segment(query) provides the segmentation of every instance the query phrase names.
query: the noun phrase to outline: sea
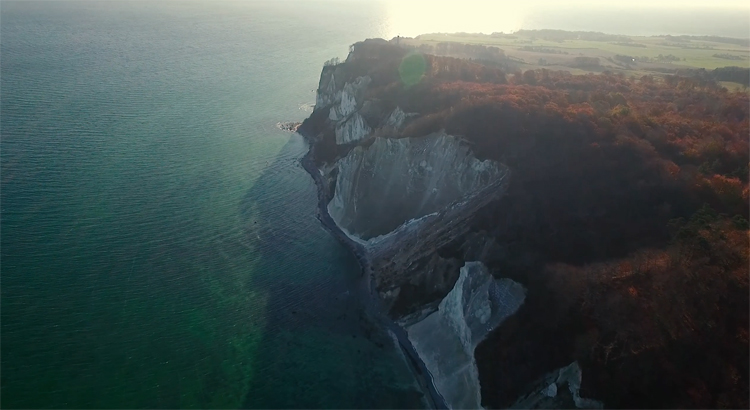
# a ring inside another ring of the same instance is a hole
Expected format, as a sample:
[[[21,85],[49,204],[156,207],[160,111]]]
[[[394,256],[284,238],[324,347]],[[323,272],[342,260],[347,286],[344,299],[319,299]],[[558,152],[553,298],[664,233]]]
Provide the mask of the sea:
[[[382,5],[342,3],[324,7],[308,2],[3,2],[1,11],[0,60],[2,266],[2,406],[6,408],[399,408],[423,405],[408,366],[392,343],[379,342],[362,316],[361,303],[348,291],[361,275],[355,259],[324,230],[316,218],[316,191],[311,179],[298,162],[308,147],[299,135],[278,129],[279,122],[301,121],[311,112],[322,64],[331,57],[346,57],[350,43],[381,35]]]
[[[322,64],[332,57],[346,58],[349,45],[366,38],[416,34],[442,27],[418,16],[430,10],[411,7],[413,15],[398,15],[405,2],[289,1],[29,1],[0,3],[0,380],[0,405],[9,408],[419,408],[424,404],[411,372],[399,350],[363,315],[363,303],[351,291],[361,276],[355,259],[324,230],[315,216],[316,188],[298,161],[308,148],[301,136],[280,129],[279,123],[301,121],[311,112]],[[462,31],[472,31],[470,19]]]

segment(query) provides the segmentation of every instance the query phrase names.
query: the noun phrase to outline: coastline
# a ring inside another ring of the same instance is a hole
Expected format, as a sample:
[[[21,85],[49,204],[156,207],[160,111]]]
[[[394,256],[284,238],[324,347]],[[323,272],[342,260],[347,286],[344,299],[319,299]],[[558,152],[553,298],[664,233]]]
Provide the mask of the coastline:
[[[447,405],[444,399],[435,387],[433,377],[409,340],[406,331],[394,321],[383,311],[379,297],[375,289],[372,268],[363,245],[351,240],[337,225],[327,211],[327,185],[314,162],[314,140],[298,129],[294,130],[303,136],[309,147],[308,152],[299,160],[302,166],[312,178],[316,186],[318,201],[316,212],[316,216],[323,226],[338,242],[351,251],[360,265],[362,276],[360,291],[366,299],[365,305],[370,316],[382,325],[396,340],[407,362],[432,408],[441,409],[448,409]]]

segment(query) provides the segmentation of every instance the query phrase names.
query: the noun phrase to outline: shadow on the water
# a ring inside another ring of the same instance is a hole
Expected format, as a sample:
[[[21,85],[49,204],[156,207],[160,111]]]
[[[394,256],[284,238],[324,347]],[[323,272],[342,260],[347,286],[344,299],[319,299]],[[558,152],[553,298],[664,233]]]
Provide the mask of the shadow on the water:
[[[424,406],[421,393],[413,383],[412,377],[387,333],[373,325],[366,317],[362,303],[353,291],[360,278],[359,267],[354,257],[324,230],[315,216],[317,194],[312,180],[298,162],[308,148],[299,134],[291,134],[290,140],[247,193],[240,205],[240,217],[248,242],[255,243],[260,261],[254,273],[251,286],[266,295],[265,326],[262,339],[253,359],[252,377],[243,408],[419,408]]]

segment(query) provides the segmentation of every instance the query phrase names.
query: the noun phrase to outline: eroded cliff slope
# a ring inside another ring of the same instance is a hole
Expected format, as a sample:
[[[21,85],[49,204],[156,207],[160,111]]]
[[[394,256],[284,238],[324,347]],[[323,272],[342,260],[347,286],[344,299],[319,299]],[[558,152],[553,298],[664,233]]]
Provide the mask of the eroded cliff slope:
[[[476,409],[481,407],[481,399],[478,372],[474,357],[474,350],[479,343],[506,318],[516,312],[525,299],[525,289],[519,284],[509,279],[494,280],[481,262],[467,262],[461,269],[459,278],[454,287],[440,303],[437,311],[432,313],[423,319],[406,327],[409,337],[435,379],[436,386],[452,409]]]
[[[476,159],[466,145],[461,145],[459,138],[443,133],[434,133],[423,137],[409,138],[391,138],[377,137],[369,147],[358,146],[336,163],[337,175],[334,195],[327,209],[338,225],[349,233],[365,240],[390,233],[404,223],[441,210],[454,202],[470,196],[504,177],[505,170],[501,165],[489,160],[481,161]]]

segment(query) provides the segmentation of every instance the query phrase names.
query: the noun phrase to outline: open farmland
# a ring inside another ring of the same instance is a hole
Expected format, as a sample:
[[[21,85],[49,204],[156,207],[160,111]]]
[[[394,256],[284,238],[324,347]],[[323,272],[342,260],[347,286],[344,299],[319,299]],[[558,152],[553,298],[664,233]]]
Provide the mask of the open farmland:
[[[629,76],[672,73],[686,69],[699,69],[712,70],[723,67],[750,68],[750,40],[715,37],[677,36],[656,36],[644,37],[585,32],[569,32],[557,30],[521,30],[512,34],[495,33],[491,35],[459,33],[453,34],[436,33],[401,39],[402,43],[425,49],[444,43],[480,45],[499,48],[521,70],[544,68],[555,70],[567,70],[574,74],[607,71],[621,72]],[[733,85],[743,87],[741,83],[720,79],[729,89]]]

